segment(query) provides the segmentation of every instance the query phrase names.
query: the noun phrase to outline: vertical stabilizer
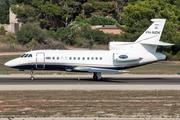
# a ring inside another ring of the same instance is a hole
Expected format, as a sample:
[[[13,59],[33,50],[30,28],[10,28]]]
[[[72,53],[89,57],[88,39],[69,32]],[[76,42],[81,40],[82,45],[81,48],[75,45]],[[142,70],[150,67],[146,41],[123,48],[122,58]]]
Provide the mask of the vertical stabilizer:
[[[166,19],[151,19],[152,22],[154,22],[142,35],[134,42],[140,42],[149,40],[148,41],[150,40],[153,41],[159,41],[163,30]]]
[[[161,37],[166,20],[167,19],[152,19],[151,21],[153,22],[147,30],[134,42],[110,42],[109,47],[110,50],[114,50],[125,51],[129,52],[142,53],[147,52],[147,51],[151,53],[155,53],[158,45],[163,46],[170,46],[175,44],[166,43],[161,41],[160,42],[160,37]]]

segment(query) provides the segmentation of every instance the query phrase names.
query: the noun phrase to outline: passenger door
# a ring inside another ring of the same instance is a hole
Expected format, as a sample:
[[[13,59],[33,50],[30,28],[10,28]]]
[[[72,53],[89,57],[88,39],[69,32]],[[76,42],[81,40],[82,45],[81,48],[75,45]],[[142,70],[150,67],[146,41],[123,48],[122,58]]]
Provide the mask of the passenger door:
[[[36,69],[44,69],[45,67],[45,54],[41,52],[39,53],[37,53],[36,56]]]

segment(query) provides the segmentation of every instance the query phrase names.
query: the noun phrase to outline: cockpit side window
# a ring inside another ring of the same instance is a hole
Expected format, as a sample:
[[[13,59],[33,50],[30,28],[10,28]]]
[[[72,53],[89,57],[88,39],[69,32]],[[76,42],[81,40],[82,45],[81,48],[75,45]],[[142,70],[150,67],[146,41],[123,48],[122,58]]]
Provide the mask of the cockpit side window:
[[[28,57],[32,57],[32,54],[29,54]]]
[[[27,57],[29,55],[27,54],[23,57]]]
[[[21,58],[25,56],[27,54],[23,54],[21,57]]]

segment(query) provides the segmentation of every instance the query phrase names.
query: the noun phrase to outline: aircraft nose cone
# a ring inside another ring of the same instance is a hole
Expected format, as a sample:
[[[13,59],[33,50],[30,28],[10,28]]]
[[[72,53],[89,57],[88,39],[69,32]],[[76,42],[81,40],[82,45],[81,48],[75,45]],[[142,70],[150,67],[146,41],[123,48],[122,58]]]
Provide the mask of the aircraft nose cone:
[[[14,64],[14,60],[9,60],[11,61],[6,62],[4,65],[8,67],[13,67],[15,63]]]
[[[4,65],[8,67],[10,67],[9,61],[4,64]]]

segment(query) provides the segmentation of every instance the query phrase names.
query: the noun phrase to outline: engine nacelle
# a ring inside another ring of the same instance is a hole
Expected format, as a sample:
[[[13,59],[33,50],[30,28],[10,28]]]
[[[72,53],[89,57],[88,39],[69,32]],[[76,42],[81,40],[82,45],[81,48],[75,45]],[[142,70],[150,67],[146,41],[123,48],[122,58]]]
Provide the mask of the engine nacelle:
[[[113,53],[113,60],[118,61],[126,62],[127,61],[132,61],[139,60],[140,59],[139,55],[132,54],[126,53]]]

